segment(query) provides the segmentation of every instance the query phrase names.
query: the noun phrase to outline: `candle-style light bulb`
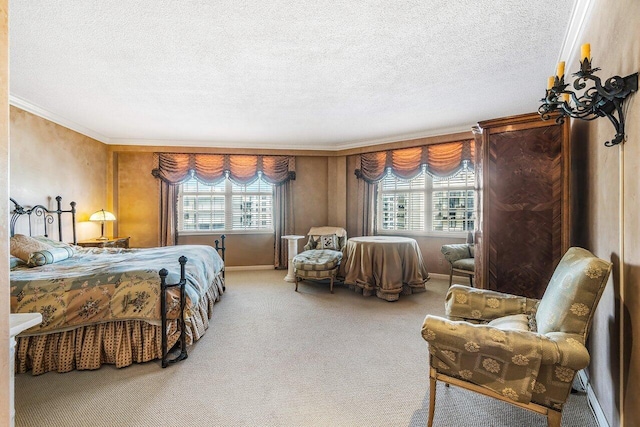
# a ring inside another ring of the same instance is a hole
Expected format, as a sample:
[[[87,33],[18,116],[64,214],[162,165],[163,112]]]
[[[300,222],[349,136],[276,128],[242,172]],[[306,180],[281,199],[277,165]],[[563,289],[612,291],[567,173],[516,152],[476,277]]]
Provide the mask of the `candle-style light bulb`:
[[[584,62],[585,59],[590,60],[590,44],[588,43],[586,43],[581,46],[581,62]]]
[[[548,79],[548,83],[547,88],[549,90],[553,88],[555,80],[555,78],[554,76],[550,76]]]
[[[566,93],[563,93],[562,97],[564,102],[569,103],[570,99],[570,94]]]
[[[564,75],[565,66],[565,62],[563,61],[562,61],[558,63],[557,68],[557,75],[558,79],[562,79],[562,78]]]

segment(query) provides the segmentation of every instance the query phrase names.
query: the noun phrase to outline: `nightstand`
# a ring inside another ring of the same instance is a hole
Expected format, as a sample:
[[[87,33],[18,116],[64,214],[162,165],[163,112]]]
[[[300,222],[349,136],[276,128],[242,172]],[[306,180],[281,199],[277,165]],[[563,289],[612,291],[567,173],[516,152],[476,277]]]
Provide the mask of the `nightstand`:
[[[95,247],[104,248],[108,247],[125,248],[129,248],[129,243],[130,237],[113,237],[105,240],[95,239],[86,240],[77,242],[77,245],[83,247]]]

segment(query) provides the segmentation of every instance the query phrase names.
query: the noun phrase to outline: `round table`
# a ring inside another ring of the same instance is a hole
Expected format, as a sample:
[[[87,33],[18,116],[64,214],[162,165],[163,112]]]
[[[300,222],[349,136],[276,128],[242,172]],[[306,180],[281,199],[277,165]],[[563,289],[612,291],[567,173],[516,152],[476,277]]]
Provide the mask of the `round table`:
[[[367,236],[351,238],[347,241],[342,266],[345,283],[362,291],[363,295],[371,295],[375,292],[377,297],[390,301],[398,300],[400,294],[408,294],[425,291],[425,283],[429,277],[420,249],[415,239],[395,236]]]

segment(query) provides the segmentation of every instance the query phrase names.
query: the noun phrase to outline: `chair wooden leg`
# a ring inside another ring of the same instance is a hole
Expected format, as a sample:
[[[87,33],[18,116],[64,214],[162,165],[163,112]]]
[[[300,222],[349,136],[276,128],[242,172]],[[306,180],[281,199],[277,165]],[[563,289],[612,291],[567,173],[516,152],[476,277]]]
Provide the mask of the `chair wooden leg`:
[[[473,283],[473,277],[475,276],[471,275],[469,277],[470,282],[470,286],[472,287],[474,286]]]
[[[452,284],[453,268],[451,265],[450,272],[449,282],[449,286],[450,288]]]
[[[295,292],[298,292],[298,288],[299,278],[298,276],[295,276]]]
[[[427,426],[432,427],[433,426],[433,422],[435,410],[436,385],[436,378],[430,375],[430,400],[428,417]]]
[[[330,283],[330,293],[334,294],[333,293],[333,287],[334,281],[334,277],[332,276],[330,280],[331,280]]]
[[[561,427],[561,420],[562,416],[561,412],[556,411],[551,409],[549,409],[549,411],[547,415],[547,421],[548,427]]]

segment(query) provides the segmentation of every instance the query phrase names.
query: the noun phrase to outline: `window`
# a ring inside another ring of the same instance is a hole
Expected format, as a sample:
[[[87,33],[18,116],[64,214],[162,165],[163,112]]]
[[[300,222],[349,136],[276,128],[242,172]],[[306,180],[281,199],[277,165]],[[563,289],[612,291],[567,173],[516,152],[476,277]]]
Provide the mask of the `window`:
[[[474,203],[475,192],[474,187],[475,176],[473,170],[465,169],[450,179],[439,179],[423,173],[410,180],[402,180],[388,173],[378,185],[378,231],[434,232],[466,232],[474,229],[475,208]]]
[[[240,185],[233,183],[228,179],[214,185],[206,185],[193,178],[180,185],[178,200],[178,231],[183,232],[196,232],[263,231],[273,231],[273,187],[261,178],[250,184]]]

